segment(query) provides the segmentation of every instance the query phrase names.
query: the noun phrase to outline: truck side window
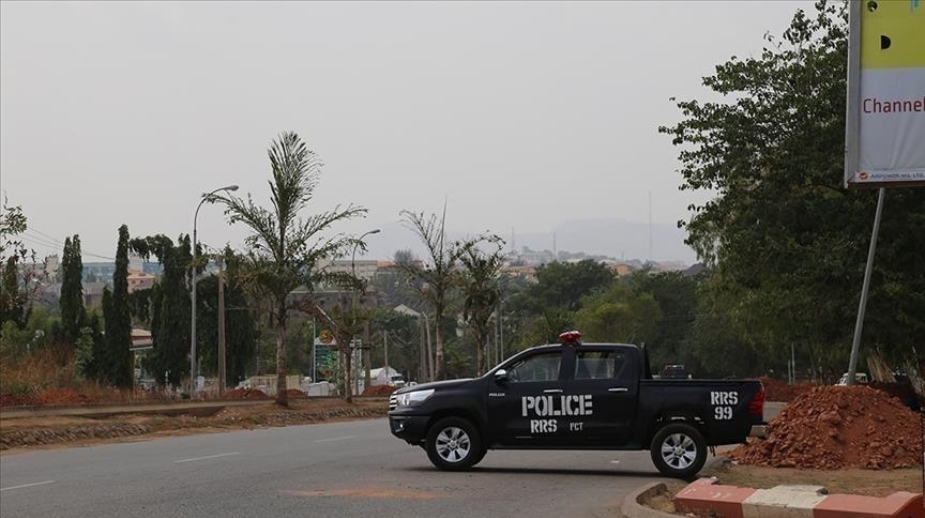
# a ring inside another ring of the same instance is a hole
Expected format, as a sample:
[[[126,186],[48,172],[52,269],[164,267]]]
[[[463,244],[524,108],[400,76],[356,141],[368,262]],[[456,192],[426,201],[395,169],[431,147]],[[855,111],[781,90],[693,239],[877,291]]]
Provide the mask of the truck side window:
[[[553,381],[558,380],[561,361],[561,353],[557,352],[533,355],[514,366],[509,371],[510,382],[524,382]]]
[[[612,379],[618,376],[625,362],[625,358],[623,353],[611,351],[580,351],[577,354],[573,379],[577,380],[588,379]]]

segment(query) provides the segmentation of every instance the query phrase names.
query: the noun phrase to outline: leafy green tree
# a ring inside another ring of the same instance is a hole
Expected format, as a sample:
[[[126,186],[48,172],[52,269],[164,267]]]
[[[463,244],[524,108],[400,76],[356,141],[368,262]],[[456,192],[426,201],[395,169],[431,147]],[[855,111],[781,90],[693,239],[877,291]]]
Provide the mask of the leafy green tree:
[[[577,313],[576,320],[584,340],[591,342],[605,342],[648,343],[657,339],[658,327],[663,314],[653,296],[647,293],[635,293],[628,287],[615,283],[606,291],[590,295],[583,300],[582,307]]]
[[[35,264],[36,258],[34,250],[29,249],[19,237],[27,228],[27,219],[20,206],[9,206],[7,199],[4,195],[2,207],[0,207],[0,328],[4,328],[3,323],[12,322],[21,329],[27,326],[37,284],[33,282],[36,276],[35,270],[26,267],[27,263]]]
[[[80,328],[80,335],[75,346],[75,359],[78,375],[89,380],[99,380],[101,377],[99,373],[100,369],[98,358],[104,357],[106,346],[106,342],[102,330],[103,326],[98,311],[92,311],[87,317],[86,325]]]
[[[849,351],[877,195],[868,190],[845,190],[843,186],[847,37],[845,4],[819,1],[814,16],[798,11],[781,39],[768,36],[768,44],[759,57],[728,60],[702,81],[710,89],[726,98],[720,102],[678,101],[684,120],[658,129],[680,147],[682,190],[708,190],[712,200],[693,207],[693,216],[683,224],[688,230],[688,242],[718,277],[708,287],[736,294],[735,299],[718,298],[728,305],[725,316],[747,331],[757,351],[779,350],[801,340],[812,350],[818,367],[842,370]],[[882,346],[889,352],[910,351],[925,338],[925,278],[920,259],[925,251],[925,228],[925,189],[894,189],[888,190],[862,342]]]
[[[461,288],[464,296],[463,318],[473,331],[476,354],[476,375],[481,375],[485,369],[485,350],[491,331],[492,320],[498,307],[501,295],[500,280],[500,270],[504,260],[502,249],[505,242],[498,236],[486,237],[486,242],[494,245],[495,249],[487,252],[472,244],[466,246],[460,260],[464,268]]]
[[[539,266],[536,271],[537,282],[525,290],[523,294],[525,306],[536,311],[541,311],[547,308],[559,308],[569,311],[577,311],[581,305],[582,298],[609,287],[614,279],[614,274],[605,264],[591,259],[585,259],[575,263],[553,262]]]
[[[719,288],[725,283],[710,271],[704,278],[698,289],[696,317],[692,325],[690,343],[669,363],[683,363],[687,369],[698,377],[742,377],[764,374],[772,368],[767,359],[767,351],[761,351],[762,342],[754,338],[754,325],[742,321],[737,318],[734,311],[739,297],[739,293]]]
[[[375,311],[371,317],[372,340],[371,359],[373,367],[386,366],[393,368],[406,375],[407,380],[423,379],[422,360],[422,332],[420,319],[413,316],[400,313],[388,308]]]
[[[102,370],[108,383],[120,388],[131,388],[134,382],[132,353],[130,348],[132,337],[132,321],[128,290],[128,263],[129,233],[126,224],[119,227],[119,238],[117,248],[112,290],[106,287],[103,294],[103,307],[105,323],[106,352],[102,359]]]
[[[190,238],[182,235],[175,246],[171,239],[163,235],[156,235],[132,240],[131,247],[134,252],[145,259],[155,256],[162,267],[162,274],[152,289],[134,293],[137,310],[143,320],[150,323],[154,347],[145,360],[145,369],[153,374],[158,384],[180,385],[185,376],[189,375],[190,330],[190,300],[187,280],[192,260]],[[142,305],[141,300],[149,301]]]
[[[654,337],[649,337],[646,341],[653,365],[684,363],[683,359],[690,344],[693,324],[697,315],[697,280],[693,277],[677,271],[665,272],[654,272],[647,268],[633,272],[625,278],[625,283],[637,294],[651,294],[663,315]]]
[[[343,209],[337,208],[301,220],[300,214],[312,199],[320,174],[322,163],[295,132],[286,132],[273,142],[268,152],[272,170],[270,185],[272,210],[257,206],[250,197],[244,199],[230,195],[214,195],[210,201],[223,203],[230,223],[242,223],[253,232],[246,240],[249,277],[262,293],[272,301],[273,309],[272,319],[276,332],[277,404],[288,406],[286,387],[287,366],[286,339],[289,310],[300,308],[299,301],[290,299],[290,293],[302,285],[311,293],[322,276],[321,267],[324,261],[343,256],[355,246],[362,246],[365,251],[365,244],[355,239],[340,235],[329,238],[320,237],[336,223],[359,216],[365,216],[367,209],[351,205]]]
[[[61,269],[63,273],[62,278],[61,296],[59,302],[64,339],[67,344],[74,345],[83,335],[81,330],[86,323],[87,316],[84,301],[82,282],[83,268],[82,264],[80,240],[78,235],[74,235],[72,239],[66,237],[62,257]]]
[[[542,265],[536,269],[536,282],[517,289],[509,297],[504,309],[505,313],[510,316],[508,337],[518,336],[519,340],[514,347],[519,350],[530,346],[545,343],[557,343],[559,334],[576,326],[576,311],[582,307],[582,298],[606,289],[614,282],[614,274],[604,263],[591,259],[585,259],[574,263],[555,262]]]
[[[459,273],[456,269],[465,249],[469,244],[457,241],[447,243],[445,229],[446,207],[438,220],[436,213],[426,217],[424,213],[414,213],[406,210],[400,211],[405,223],[422,241],[427,251],[428,257],[425,262],[398,262],[398,266],[411,282],[410,286],[415,290],[424,302],[432,308],[436,331],[436,345],[434,357],[434,369],[433,376],[435,380],[443,379],[444,355],[444,336],[443,326],[439,325],[446,312],[451,292],[459,283]]]
[[[560,334],[565,331],[573,329],[576,324],[576,312],[554,307],[543,308],[539,313],[529,313],[521,309],[513,311],[513,320],[511,328],[519,339],[515,344],[515,350],[510,352],[517,352],[535,345],[554,343],[558,343]]]

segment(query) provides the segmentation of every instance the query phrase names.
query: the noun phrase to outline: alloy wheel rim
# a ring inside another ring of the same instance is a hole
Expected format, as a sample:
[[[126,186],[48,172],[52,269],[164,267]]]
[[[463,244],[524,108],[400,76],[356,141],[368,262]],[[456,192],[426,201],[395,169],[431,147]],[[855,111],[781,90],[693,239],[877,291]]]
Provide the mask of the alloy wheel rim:
[[[451,463],[456,463],[461,461],[468,457],[471,447],[471,443],[468,434],[463,430],[457,427],[449,427],[441,430],[436,439],[436,450],[439,456],[444,460]]]
[[[662,459],[670,466],[675,469],[685,469],[689,467],[694,463],[697,453],[697,447],[695,443],[687,434],[677,433],[666,437],[661,446],[661,451]]]

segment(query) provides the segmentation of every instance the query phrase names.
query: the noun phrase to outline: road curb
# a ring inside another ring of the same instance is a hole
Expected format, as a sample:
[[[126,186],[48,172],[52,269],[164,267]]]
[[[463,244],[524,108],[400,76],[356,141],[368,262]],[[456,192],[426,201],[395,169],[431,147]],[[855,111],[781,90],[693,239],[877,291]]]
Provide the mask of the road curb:
[[[645,501],[662,491],[667,489],[666,483],[660,482],[654,482],[646,485],[630,493],[624,500],[621,506],[621,512],[625,518],[677,518],[677,515],[667,513],[650,508],[640,503],[640,500]]]
[[[678,515],[664,512],[656,510],[641,503],[646,501],[660,492],[667,490],[667,485],[662,482],[654,482],[641,487],[628,495],[624,500],[621,506],[621,511],[624,517],[629,518],[677,518]],[[707,467],[713,467],[731,462],[729,459],[723,456],[717,456],[707,460]]]

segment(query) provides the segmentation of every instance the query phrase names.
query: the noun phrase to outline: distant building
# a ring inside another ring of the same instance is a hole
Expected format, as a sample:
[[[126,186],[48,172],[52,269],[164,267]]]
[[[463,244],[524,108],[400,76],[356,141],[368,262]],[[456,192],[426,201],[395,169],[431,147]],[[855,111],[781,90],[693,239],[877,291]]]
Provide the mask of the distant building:
[[[530,265],[521,265],[519,266],[503,266],[500,270],[501,273],[510,276],[523,278],[530,282],[537,282],[536,273],[536,266]]]
[[[128,292],[131,293],[137,291],[149,289],[153,287],[157,277],[154,275],[143,273],[139,271],[131,271],[127,277],[128,283]]]
[[[629,265],[624,263],[612,262],[607,262],[606,265],[616,276],[620,277],[626,275],[630,273],[635,269]]]
[[[115,261],[111,262],[83,262],[83,282],[100,282],[111,285],[115,269]],[[141,273],[156,276],[162,274],[163,268],[159,262],[143,261],[139,258],[135,257],[130,257],[129,272],[135,271]]]
[[[359,259],[355,261],[345,260],[330,261],[322,263],[321,266],[331,273],[346,273],[351,274],[355,272],[356,277],[368,281],[377,275],[380,261],[369,259]]]

